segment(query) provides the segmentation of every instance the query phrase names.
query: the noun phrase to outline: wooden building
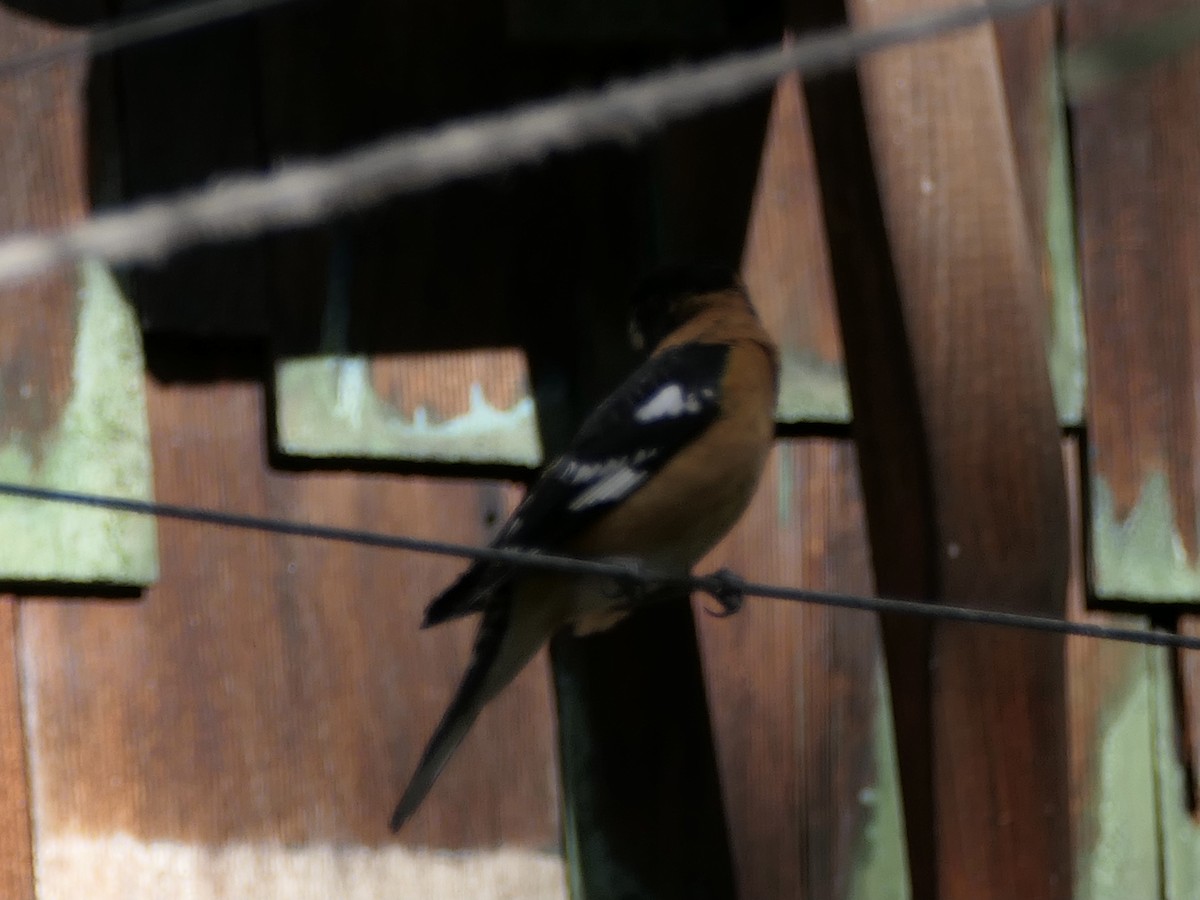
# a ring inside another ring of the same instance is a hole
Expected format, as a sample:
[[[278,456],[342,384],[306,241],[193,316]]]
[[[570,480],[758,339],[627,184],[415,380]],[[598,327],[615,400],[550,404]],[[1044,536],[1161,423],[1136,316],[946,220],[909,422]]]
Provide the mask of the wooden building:
[[[871,54],[855,69],[781,79],[772,93],[667,124],[645,139],[599,144],[428,192],[392,197],[314,227],[186,248],[150,266],[115,268],[94,259],[0,289],[0,481],[476,544],[486,542],[541,463],[634,361],[624,341],[624,301],[638,273],[657,260],[687,255],[739,263],[762,316],[784,349],[778,443],[751,511],[700,569],[727,566],[760,583],[931,600],[1200,636],[1200,416],[1200,51],[1186,48],[1157,66],[1102,83],[1086,52],[1072,57],[1073,103],[1063,94],[1056,53],[1167,20],[1167,3],[1075,1]],[[602,637],[559,637],[483,715],[413,822],[395,837],[385,823],[467,659],[472,624],[418,631],[422,606],[463,564],[448,558],[0,496],[0,898],[796,898],[806,900],[1189,900],[1200,897],[1200,654],[759,599],[727,621],[696,614],[704,598],[647,611]],[[0,235],[66,226],[100,210],[303,159],[325,159],[387,135],[783,40],[847,21],[867,29],[938,5],[901,0],[769,4],[506,1],[295,3],[89,59],[79,41],[105,22],[155,11],[152,0],[25,0],[0,6]],[[51,47],[65,52],[51,64],[28,64]]]

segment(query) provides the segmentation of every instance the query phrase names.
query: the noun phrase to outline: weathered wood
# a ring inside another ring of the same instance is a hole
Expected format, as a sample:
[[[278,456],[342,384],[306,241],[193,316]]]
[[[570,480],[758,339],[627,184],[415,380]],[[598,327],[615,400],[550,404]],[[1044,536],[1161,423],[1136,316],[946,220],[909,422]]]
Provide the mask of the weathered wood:
[[[1154,651],[1135,645],[1073,637],[1065,642],[1070,695],[1066,726],[1070,739],[1071,826],[1074,859],[1075,897],[1090,900],[1123,900],[1134,897],[1159,897],[1161,893],[1161,844],[1158,823],[1155,688],[1150,666]],[[1062,441],[1071,517],[1071,569],[1068,584],[1068,612],[1071,620],[1131,628],[1147,628],[1145,617],[1086,610],[1086,570],[1081,506],[1084,488],[1080,460],[1080,438],[1072,437]]]
[[[14,900],[34,900],[33,865],[30,836],[30,801],[27,774],[19,672],[16,649],[17,599],[10,595],[0,595],[0,896]]]
[[[1200,98],[1200,49],[1193,49],[1170,63],[1083,99],[1074,111],[1073,129],[1083,293],[1089,344],[1089,423],[1092,570],[1095,591],[1100,597],[1131,600],[1194,602],[1200,595],[1198,511],[1196,385],[1200,338],[1200,225],[1194,213],[1200,203],[1200,126],[1194,113]],[[1072,47],[1152,17],[1175,4],[1126,1],[1108,4],[1068,3],[1067,32]]]
[[[467,661],[472,625],[417,631],[424,601],[453,577],[461,562],[163,521],[163,579],[137,604],[35,603],[24,613],[21,632],[39,878],[44,897],[162,895],[150,875],[168,865],[197,896],[290,894],[299,872],[309,879],[305,892],[328,896],[370,896],[370,885],[425,884],[442,872],[442,896],[471,896],[490,873],[520,896],[539,895],[563,871],[555,855],[557,810],[545,662],[538,662],[486,711],[403,838],[407,845],[483,849],[455,863],[390,846],[386,818]],[[473,543],[484,542],[516,498],[502,485],[341,474],[278,474],[265,467],[262,386],[228,379],[263,363],[202,343],[192,349],[173,345],[151,354],[150,408],[160,497],[221,508]],[[130,890],[100,878],[117,861]]]
[[[1086,367],[1076,258],[1068,131],[1057,63],[1057,10],[1045,8],[1017,18],[1007,18],[996,23],[995,32],[1021,186],[1033,245],[1038,252],[1045,298],[1049,301],[1047,324],[1047,353],[1059,421],[1064,427],[1082,424]]]
[[[804,85],[822,194],[822,209],[829,234],[833,279],[838,295],[843,343],[851,352],[872,353],[873,365],[849,366],[846,377],[857,407],[894,411],[892,427],[875,417],[855,415],[853,429],[866,508],[871,557],[877,591],[890,596],[925,598],[933,594],[932,502],[922,429],[898,427],[900,422],[915,422],[918,411],[910,353],[889,256],[857,80],[853,73],[840,73]],[[933,811],[929,707],[929,628],[912,620],[884,617],[882,634],[887,657],[905,816],[905,834],[913,896],[932,896],[934,879]],[[827,26],[841,19],[840,5],[807,9],[815,20],[799,20],[813,27]],[[861,301],[859,307],[847,312],[849,297]]]
[[[1089,342],[1089,478],[1093,588],[1101,598],[1158,602],[1194,602],[1200,595],[1200,566],[1198,562],[1196,377],[1200,331],[1200,265],[1195,252],[1200,235],[1193,211],[1200,200],[1200,134],[1195,121],[1200,52],[1194,47],[1166,65],[1112,79],[1079,99],[1073,122],[1082,275]],[[1163,652],[1150,655],[1155,715],[1159,823],[1164,896],[1174,899],[1198,897],[1196,856],[1200,836],[1194,820],[1200,675],[1190,653],[1172,660]],[[1081,3],[1068,4],[1067,31],[1072,49],[1154,20],[1177,4],[1123,2],[1096,9]],[[1195,633],[1195,617],[1182,615],[1180,631]]]
[[[518,348],[502,349],[352,357],[334,355],[280,361],[276,371],[278,448],[285,455],[314,458],[381,459],[524,466],[533,468],[543,460],[525,357]]]
[[[805,107],[797,75],[782,78],[775,89],[746,236],[742,267],[748,290],[764,323],[780,347],[781,364],[778,421],[786,422],[848,423],[851,412],[841,365],[842,354],[826,245]]]
[[[1200,816],[1200,653],[1183,651],[1175,654],[1175,664],[1177,684],[1176,705],[1182,757],[1188,782],[1186,786],[1188,805],[1194,816]],[[1200,638],[1200,617],[1192,612],[1179,617],[1177,625],[1179,633]]]
[[[1159,837],[1161,842],[1160,863],[1163,884],[1162,895],[1166,900],[1197,900],[1200,896],[1200,828],[1192,803],[1190,776],[1186,764],[1186,752],[1181,747],[1179,692],[1171,654],[1163,649],[1148,652],[1151,689],[1151,714],[1154,722],[1153,745],[1157,766],[1156,775]]]
[[[804,898],[867,897],[877,900],[898,900],[909,896],[896,766],[876,618],[807,604],[752,599],[740,614],[724,621],[699,616],[709,693],[740,896]],[[752,506],[733,533],[698,568],[704,572],[724,565],[755,580],[861,594],[873,591],[852,445],[845,441],[814,439],[779,443]]]
[[[1065,605],[1067,512],[1051,391],[1044,353],[1043,309],[992,31],[982,28],[919,46],[892,50],[866,61],[861,74],[865,123],[854,121],[858,101],[852,78],[811,85],[810,108],[825,197],[877,580],[881,592],[1061,615]],[[927,628],[884,621],[899,744],[915,897],[1068,897],[1071,892],[1063,647],[1055,639],[943,625]],[[915,11],[912,3],[850,4],[855,22],[864,26]],[[879,201],[871,199],[872,160],[879,179]],[[890,271],[881,254],[891,255],[896,287],[889,289]],[[837,181],[858,178],[857,188]]]
[[[4,416],[0,442],[0,478],[10,481],[144,498],[150,494],[149,453],[142,388],[140,339],[131,312],[105,267],[87,262],[74,271],[65,269],[0,293],[0,405]],[[0,84],[0,231],[48,228],[80,218],[87,211],[84,62],[78,58]],[[108,512],[5,498],[0,501],[0,541],[6,549],[0,564],[0,577],[20,581],[145,583],[155,577],[154,523]],[[71,34],[0,9],[0,57],[72,39]]]

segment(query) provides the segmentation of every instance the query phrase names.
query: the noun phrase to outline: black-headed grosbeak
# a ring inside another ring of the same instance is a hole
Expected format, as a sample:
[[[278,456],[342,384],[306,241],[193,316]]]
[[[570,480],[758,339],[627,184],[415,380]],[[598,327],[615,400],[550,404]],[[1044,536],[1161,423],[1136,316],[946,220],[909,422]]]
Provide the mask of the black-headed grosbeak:
[[[719,267],[682,266],[665,269],[645,280],[635,298],[630,330],[636,345],[653,348],[651,356],[588,416],[568,450],[544,471],[492,544],[586,557],[634,560],[651,572],[682,577],[738,520],[754,492],[773,440],[778,373],[777,349],[760,323],[735,273]],[[485,704],[497,694],[559,628],[569,624],[580,634],[602,629],[622,618],[634,599],[610,578],[566,575],[481,560],[427,606],[422,628],[480,611],[482,619],[466,674],[430,741],[390,823],[395,831],[411,816]]]

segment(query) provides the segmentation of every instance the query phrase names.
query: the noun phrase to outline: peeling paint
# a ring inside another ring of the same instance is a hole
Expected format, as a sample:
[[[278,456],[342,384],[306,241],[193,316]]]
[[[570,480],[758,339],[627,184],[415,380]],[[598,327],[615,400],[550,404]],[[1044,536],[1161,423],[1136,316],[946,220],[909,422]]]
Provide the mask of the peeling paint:
[[[0,446],[0,478],[16,483],[140,499],[152,498],[152,474],[140,332],[133,312],[104,264],[87,261],[79,266],[78,318],[73,356],[73,391],[55,428],[43,439],[43,457],[38,463],[26,448],[25,435],[11,431]],[[0,577],[17,580],[144,585],[158,577],[154,520],[144,516],[15,498],[0,498],[0,539],[5,550],[0,559]]]
[[[1086,389],[1086,364],[1083,319],[1075,238],[1075,227],[1067,123],[1057,64],[1052,55],[1050,67],[1051,108],[1049,162],[1044,218],[1051,279],[1052,317],[1047,351],[1054,398],[1060,424],[1066,428],[1082,424]]]
[[[889,692],[881,663],[877,668],[876,684],[877,708],[873,745],[876,781],[874,786],[860,793],[860,802],[869,809],[870,817],[864,817],[866,823],[858,838],[850,890],[847,896],[851,900],[910,900],[911,893],[894,731]]]
[[[781,355],[780,389],[776,415],[778,421],[786,423],[806,422],[849,423],[851,416],[850,397],[841,364],[822,361],[811,354],[785,350]]]
[[[410,419],[378,397],[371,382],[367,358],[332,355],[282,361],[276,368],[279,445],[286,454],[314,457],[365,457],[509,464],[536,467],[543,459],[533,399],[525,396],[509,409],[497,409],[488,402],[479,383],[471,385],[468,413],[440,422],[431,422],[425,410],[418,408]]]
[[[780,531],[784,531],[791,526],[794,502],[793,495],[795,489],[793,468],[796,464],[796,458],[791,445],[785,443],[777,447],[773,456],[777,474],[776,499],[776,506],[777,524]]]
[[[1175,512],[1166,473],[1154,472],[1146,477],[1136,503],[1123,521],[1116,520],[1113,493],[1102,476],[1093,477],[1091,487],[1092,511],[1091,533],[1095,591],[1100,597],[1144,601],[1194,601],[1200,598],[1200,567],[1189,561],[1184,542],[1175,527]]]
[[[1128,900],[1136,897],[1160,897],[1154,747],[1154,695],[1145,654],[1138,653],[1121,690],[1097,721],[1097,732],[1080,737],[1091,746],[1095,761],[1091,806],[1080,813],[1088,819],[1094,839],[1089,847],[1076,848],[1075,877],[1075,900]]]
[[[1178,755],[1176,709],[1170,668],[1171,658],[1166,650],[1150,650],[1153,685],[1157,766],[1159,830],[1162,836],[1162,871],[1166,881],[1163,900],[1200,900],[1200,827],[1190,814],[1186,805],[1187,789],[1185,781],[1186,776]],[[1161,896],[1156,894],[1142,894],[1146,896]]]

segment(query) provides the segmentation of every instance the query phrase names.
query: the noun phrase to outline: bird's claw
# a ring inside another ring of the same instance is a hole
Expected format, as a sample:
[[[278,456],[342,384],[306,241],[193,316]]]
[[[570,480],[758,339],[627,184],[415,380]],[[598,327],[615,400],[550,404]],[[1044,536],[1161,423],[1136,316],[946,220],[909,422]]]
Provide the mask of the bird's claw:
[[[722,569],[704,578],[703,590],[714,598],[720,606],[720,611],[715,611],[705,607],[705,611],[711,616],[718,618],[726,618],[741,610],[744,603],[744,581],[735,573],[728,569]]]

